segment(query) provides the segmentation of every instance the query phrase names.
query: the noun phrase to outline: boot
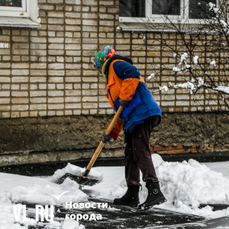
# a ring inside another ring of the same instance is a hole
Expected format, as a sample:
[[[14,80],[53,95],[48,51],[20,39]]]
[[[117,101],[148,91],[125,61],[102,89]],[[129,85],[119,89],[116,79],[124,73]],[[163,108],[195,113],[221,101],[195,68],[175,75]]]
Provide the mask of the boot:
[[[123,197],[114,199],[113,204],[116,205],[125,205],[133,207],[137,207],[139,203],[139,195],[138,197],[139,190],[139,186],[129,186],[127,191]]]
[[[148,190],[148,195],[146,201],[138,206],[138,209],[141,210],[146,210],[154,206],[155,205],[160,204],[166,201],[165,197],[164,196],[160,190],[159,184],[158,182],[148,181],[146,182],[146,186]]]

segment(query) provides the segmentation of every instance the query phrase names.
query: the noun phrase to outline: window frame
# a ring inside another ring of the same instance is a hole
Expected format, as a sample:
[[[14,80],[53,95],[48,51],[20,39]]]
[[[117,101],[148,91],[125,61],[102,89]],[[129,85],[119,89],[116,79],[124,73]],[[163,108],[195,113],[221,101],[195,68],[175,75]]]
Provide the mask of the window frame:
[[[123,17],[119,16],[119,22],[121,22],[126,23],[124,22],[131,23],[142,23],[140,22],[147,23],[159,23],[159,24],[163,23],[168,22],[168,19],[172,21],[173,23],[192,24],[196,24],[205,23],[206,25],[206,20],[209,20],[207,19],[191,19],[186,15],[189,15],[189,1],[191,0],[181,0],[180,11],[180,15],[170,15],[166,16],[159,14],[152,14],[152,1],[146,0],[145,1],[145,17]],[[216,7],[218,4],[219,0],[216,0]],[[187,7],[183,7],[186,6],[187,4]]]
[[[186,0],[181,0],[180,9],[180,14],[178,15],[168,15],[166,16],[158,14],[152,14],[152,2],[150,5],[150,2],[146,0],[146,2],[147,6],[145,6],[149,9],[148,16],[152,22],[163,23],[168,19],[172,21],[173,22],[180,22],[178,21],[182,20],[182,10],[184,5],[184,1]]]
[[[16,7],[0,6],[0,26],[9,27],[23,27],[36,28],[40,27],[40,24],[41,20],[39,16],[38,0],[22,0],[22,7]]]

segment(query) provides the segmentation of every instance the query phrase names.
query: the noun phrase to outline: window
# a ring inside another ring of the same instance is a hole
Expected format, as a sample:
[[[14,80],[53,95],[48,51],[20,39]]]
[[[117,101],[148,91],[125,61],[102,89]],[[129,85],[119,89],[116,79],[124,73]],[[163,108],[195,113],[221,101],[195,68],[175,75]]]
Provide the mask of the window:
[[[196,19],[208,19],[209,15],[209,8],[208,3],[211,2],[216,4],[216,0],[120,0],[119,10],[120,22],[135,22],[139,21],[140,22],[144,21],[151,22],[164,22],[167,17],[171,20],[179,20],[180,23],[182,21],[194,23]],[[141,18],[141,20],[138,19]]]
[[[24,16],[25,17],[27,13],[26,1],[24,0],[0,0],[0,8],[1,16],[15,16],[20,17]]]
[[[180,0],[169,0],[171,1],[163,0],[154,0],[152,3],[152,14],[170,15],[179,15],[180,13]]]
[[[120,0],[119,12],[120,16],[125,17],[145,17],[145,0]]]
[[[209,7],[206,5],[210,2],[216,4],[216,0],[204,0],[206,1],[198,0],[193,0],[189,2],[189,18],[192,19],[208,19],[209,17]]]
[[[0,0],[0,6],[17,7],[22,7],[22,0]]]
[[[30,27],[32,28],[39,27],[40,20],[38,17],[38,9],[37,0],[0,0],[0,26],[4,26],[25,27]]]

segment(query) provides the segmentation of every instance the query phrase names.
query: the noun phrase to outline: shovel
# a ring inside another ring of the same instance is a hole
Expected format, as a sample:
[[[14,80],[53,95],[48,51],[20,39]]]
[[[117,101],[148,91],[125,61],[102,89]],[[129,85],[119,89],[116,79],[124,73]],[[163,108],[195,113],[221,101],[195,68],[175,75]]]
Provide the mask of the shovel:
[[[76,181],[78,184],[83,185],[87,185],[92,186],[101,181],[98,179],[92,178],[88,178],[87,176],[89,173],[94,164],[102,149],[104,145],[105,144],[101,141],[96,150],[87,167],[85,171],[82,176],[76,175],[69,173],[67,173],[59,179],[58,183],[63,183],[63,182],[66,178],[70,178],[72,180]],[[113,129],[113,128],[117,121],[123,110],[123,107],[120,106],[114,117],[105,133],[108,137],[109,136]]]

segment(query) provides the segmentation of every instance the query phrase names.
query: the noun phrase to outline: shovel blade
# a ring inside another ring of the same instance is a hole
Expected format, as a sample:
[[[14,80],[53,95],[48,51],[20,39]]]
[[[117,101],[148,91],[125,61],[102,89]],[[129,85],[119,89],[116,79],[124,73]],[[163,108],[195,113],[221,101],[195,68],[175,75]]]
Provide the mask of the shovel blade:
[[[92,186],[100,182],[100,180],[89,178],[84,176],[80,176],[69,173],[66,173],[65,175],[60,178],[59,179],[57,183],[59,184],[63,183],[66,178],[68,178],[76,182],[81,185],[85,185]]]

